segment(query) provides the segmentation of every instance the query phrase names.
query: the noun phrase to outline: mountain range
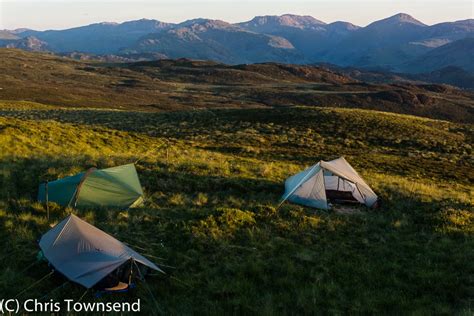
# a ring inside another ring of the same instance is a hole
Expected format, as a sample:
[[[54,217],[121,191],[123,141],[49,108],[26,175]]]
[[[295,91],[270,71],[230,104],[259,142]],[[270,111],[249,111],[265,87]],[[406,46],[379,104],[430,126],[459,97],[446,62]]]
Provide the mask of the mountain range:
[[[97,55],[99,59],[106,55],[112,60],[147,60],[161,58],[184,58],[210,60],[230,64],[239,64],[269,62],[278,62],[299,64],[328,63],[344,67],[351,67],[409,73],[431,73],[447,67],[454,67],[462,72],[473,73],[474,47],[474,19],[427,25],[403,12],[361,27],[345,22],[326,23],[309,16],[302,16],[286,14],[281,16],[258,16],[246,22],[232,24],[220,20],[200,19],[189,20],[181,23],[169,23],[145,19],[120,23],[100,23],[68,29],[40,31],[25,29],[0,31],[0,46],[37,51],[48,51],[60,54],[72,54],[81,58],[91,58],[87,54]]]

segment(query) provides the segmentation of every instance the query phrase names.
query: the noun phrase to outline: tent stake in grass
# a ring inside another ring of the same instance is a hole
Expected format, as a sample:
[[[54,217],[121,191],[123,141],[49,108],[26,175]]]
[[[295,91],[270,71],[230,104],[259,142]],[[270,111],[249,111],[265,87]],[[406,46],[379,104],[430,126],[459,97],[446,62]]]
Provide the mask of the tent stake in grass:
[[[142,280],[152,299],[156,307],[157,311],[159,311],[159,314],[164,314],[164,313],[159,306],[157,302],[153,293],[146,282],[146,281],[139,268],[135,261],[136,260],[131,259],[133,263],[136,267],[139,277],[140,275],[140,280]]]

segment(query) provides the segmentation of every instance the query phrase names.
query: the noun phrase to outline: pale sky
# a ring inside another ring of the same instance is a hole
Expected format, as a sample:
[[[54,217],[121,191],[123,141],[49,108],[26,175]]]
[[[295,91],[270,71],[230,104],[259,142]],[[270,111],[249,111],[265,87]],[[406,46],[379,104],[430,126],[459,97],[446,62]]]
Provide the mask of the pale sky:
[[[39,30],[52,29],[62,29],[105,21],[110,22],[120,22],[142,18],[155,19],[166,22],[179,22],[194,18],[203,18],[220,19],[231,23],[246,21],[258,15],[279,15],[287,13],[303,15],[309,15],[328,23],[341,20],[364,26],[372,22],[401,12],[409,14],[423,22],[429,24],[473,18],[473,6],[474,0],[292,0],[176,0],[100,0],[96,1],[88,0],[0,0],[0,29],[30,28]]]

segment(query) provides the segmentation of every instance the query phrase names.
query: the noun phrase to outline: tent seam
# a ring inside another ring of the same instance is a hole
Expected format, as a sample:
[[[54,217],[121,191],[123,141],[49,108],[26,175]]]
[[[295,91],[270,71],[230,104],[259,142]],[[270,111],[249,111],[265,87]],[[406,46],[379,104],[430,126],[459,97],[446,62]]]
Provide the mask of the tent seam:
[[[307,178],[310,173],[311,175],[312,170],[319,164],[317,164],[313,166],[305,177],[296,185],[294,189],[286,198],[281,201],[281,203],[285,202],[288,198],[294,194],[299,187],[309,179],[310,178]]]

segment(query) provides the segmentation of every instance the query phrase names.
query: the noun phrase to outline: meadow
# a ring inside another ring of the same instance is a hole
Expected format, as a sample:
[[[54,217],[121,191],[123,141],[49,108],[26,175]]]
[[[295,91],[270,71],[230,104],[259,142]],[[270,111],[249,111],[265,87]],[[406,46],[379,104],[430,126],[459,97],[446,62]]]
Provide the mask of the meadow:
[[[167,275],[155,274],[146,279],[159,307],[151,299],[144,283],[129,294],[96,298],[87,292],[83,301],[143,299],[144,313],[187,314],[444,314],[468,315],[474,313],[474,189],[473,156],[474,130],[472,125],[368,110],[325,107],[290,107],[243,109],[203,109],[162,113],[111,109],[62,107],[23,101],[0,101],[0,240],[3,251],[0,261],[0,297],[14,296],[49,272],[46,262],[35,263],[38,247],[36,241],[53,225],[72,212],[134,248],[162,267]],[[147,198],[143,207],[126,211],[113,209],[73,210],[50,204],[50,218],[48,222],[45,206],[35,201],[39,182],[74,174],[93,166],[101,168],[135,162]],[[382,199],[380,209],[359,208],[350,214],[333,210],[321,211],[287,203],[277,210],[285,178],[320,160],[330,160],[343,155]],[[70,283],[50,294],[65,281],[56,276],[45,281],[20,296],[46,299],[79,298],[85,289]]]

